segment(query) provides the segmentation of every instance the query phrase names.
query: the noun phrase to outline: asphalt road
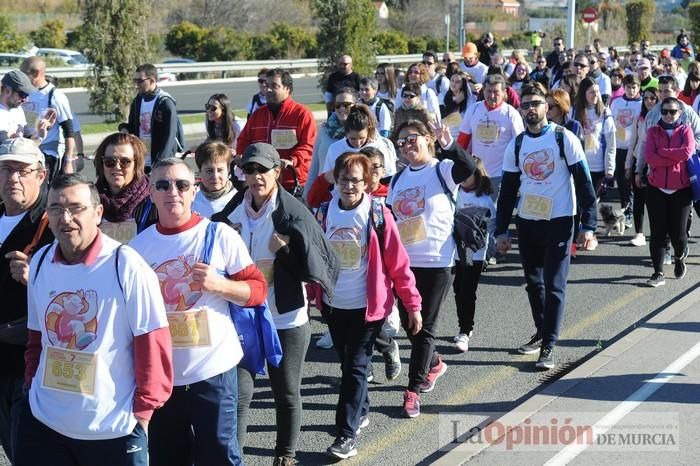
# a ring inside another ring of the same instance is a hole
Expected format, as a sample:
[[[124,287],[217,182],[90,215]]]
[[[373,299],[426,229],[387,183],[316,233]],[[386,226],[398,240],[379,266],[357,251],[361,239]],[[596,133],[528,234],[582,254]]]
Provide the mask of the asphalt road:
[[[534,330],[517,255],[517,242],[504,263],[490,267],[481,280],[475,330],[469,353],[457,354],[451,340],[458,328],[453,297],[449,296],[443,309],[438,328],[438,348],[449,368],[432,393],[423,395],[422,416],[411,420],[402,418],[400,412],[410,346],[403,332],[398,339],[405,370],[394,383],[385,383],[381,356],[374,356],[375,382],[370,385],[370,424],[361,434],[358,445],[359,455],[346,464],[394,466],[429,464],[442,455],[438,429],[438,417],[441,412],[488,413],[508,411],[533,395],[570,369],[696,286],[700,278],[700,246],[697,242],[700,228],[696,220],[691,241],[688,274],[683,280],[667,279],[666,286],[656,289],[642,286],[651,273],[647,247],[628,247],[629,236],[601,238],[597,251],[580,253],[570,270],[566,312],[556,353],[559,368],[546,373],[535,371],[535,356],[518,355],[515,348],[529,339]],[[315,309],[312,313],[312,340],[303,370],[302,393],[304,400],[304,419],[297,457],[302,464],[313,465],[333,463],[324,453],[334,438],[334,410],[337,399],[340,371],[334,351],[314,348],[315,338],[325,329]],[[269,465],[274,452],[275,436],[274,404],[268,380],[263,377],[257,380],[245,459],[247,465]],[[667,276],[672,276],[672,266],[667,266]]]
[[[187,81],[175,83],[174,85],[162,84],[162,88],[171,94],[176,99],[178,112],[182,115],[194,113],[203,113],[205,104],[210,96],[217,93],[225,93],[231,100],[235,108],[245,108],[254,94],[258,91],[257,80],[241,82],[226,82],[208,81],[195,84],[182,85]],[[322,101],[322,94],[318,86],[318,81],[317,77],[294,78],[294,87],[293,98],[303,104],[317,103]],[[87,91],[71,92],[67,93],[72,111],[78,115],[81,124],[94,123],[100,123],[104,120],[101,116],[93,114],[89,108],[89,96]]]

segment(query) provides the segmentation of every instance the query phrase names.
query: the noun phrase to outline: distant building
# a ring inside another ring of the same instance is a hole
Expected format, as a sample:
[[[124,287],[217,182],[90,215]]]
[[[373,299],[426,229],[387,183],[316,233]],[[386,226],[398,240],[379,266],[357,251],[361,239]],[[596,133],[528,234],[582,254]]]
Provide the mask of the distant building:
[[[475,0],[469,4],[469,8],[490,9],[496,9],[502,11],[507,14],[511,15],[515,17],[519,16],[521,7],[520,3],[516,0]]]
[[[381,19],[385,20],[389,18],[389,10],[387,6],[385,1],[373,1],[374,6],[377,11],[377,15],[379,19]]]

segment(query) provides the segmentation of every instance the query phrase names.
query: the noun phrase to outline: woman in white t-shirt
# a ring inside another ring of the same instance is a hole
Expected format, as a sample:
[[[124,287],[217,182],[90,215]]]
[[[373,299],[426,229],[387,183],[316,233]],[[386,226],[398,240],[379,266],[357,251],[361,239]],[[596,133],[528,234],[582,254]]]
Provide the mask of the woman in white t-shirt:
[[[333,289],[334,282],[323,277],[337,275],[337,261],[316,220],[307,208],[278,184],[281,168],[279,154],[270,144],[256,143],[246,149],[241,162],[246,181],[246,188],[235,196],[223,211],[212,219],[225,221],[238,230],[249,251],[251,257],[268,282],[267,303],[282,345],[283,357],[278,368],[268,364],[267,368],[276,409],[276,427],[275,464],[293,464],[301,427],[302,407],[300,389],[304,361],[310,338],[308,299],[304,282],[321,281],[325,289]],[[242,450],[244,445],[255,375],[238,365],[238,440]]]
[[[337,183],[322,220],[326,237],[334,247],[341,261],[341,269],[333,296],[322,295],[322,312],[330,330],[336,351],[340,359],[342,375],[336,414],[336,439],[328,450],[330,455],[343,459],[356,455],[356,437],[360,430],[369,424],[369,404],[367,380],[374,343],[386,318],[391,314],[395,291],[402,300],[408,334],[417,334],[421,328],[421,301],[405,249],[401,243],[396,225],[390,212],[380,200],[371,198],[366,191],[372,176],[372,167],[369,158],[360,153],[346,152],[337,159],[332,172]]]
[[[441,118],[439,103],[438,98],[434,91],[427,86],[427,83],[430,79],[426,66],[422,63],[412,63],[406,71],[406,84],[411,83],[416,83],[420,85],[420,101],[428,112],[432,120],[440,122]],[[395,100],[395,108],[399,108],[402,104],[402,98],[398,94]]]
[[[192,205],[192,210],[204,217],[209,218],[214,214],[222,210],[237,192],[230,178],[230,169],[232,157],[230,149],[223,142],[208,142],[199,146],[195,153],[195,160],[201,180],[198,191]]]
[[[455,243],[452,235],[455,199],[459,184],[473,174],[475,167],[473,159],[460,153],[452,160],[437,161],[434,154],[434,143],[436,138],[426,125],[416,119],[403,123],[397,130],[397,144],[402,156],[408,163],[408,167],[393,177],[386,203],[391,207],[397,222],[400,235],[411,262],[411,268],[416,278],[416,284],[422,298],[423,330],[414,336],[407,330],[412,346],[410,362],[408,387],[404,394],[403,412],[406,417],[417,417],[420,413],[420,393],[432,391],[436,381],[446,370],[446,365],[435,350],[435,341],[439,311],[449,291],[451,273],[455,260]],[[438,138],[441,146],[447,147],[451,138],[447,127],[441,126]],[[405,329],[408,324],[402,311],[402,323]],[[399,301],[399,309],[404,312],[403,304]]]
[[[588,77],[582,80],[576,96],[574,112],[574,119],[580,123],[583,129],[584,150],[589,168],[594,189],[598,195],[604,178],[612,179],[615,168],[616,144],[615,127],[611,112],[603,102],[598,85],[594,79]]]

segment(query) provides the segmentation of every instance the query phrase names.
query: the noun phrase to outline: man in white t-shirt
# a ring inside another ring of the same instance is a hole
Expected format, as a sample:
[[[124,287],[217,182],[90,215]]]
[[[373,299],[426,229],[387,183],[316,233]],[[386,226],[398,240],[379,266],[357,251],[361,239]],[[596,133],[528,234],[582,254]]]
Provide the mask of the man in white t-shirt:
[[[130,243],[155,270],[165,305],[173,341],[174,388],[172,397],[153,417],[149,439],[150,447],[150,462],[151,466],[190,465],[237,465],[243,462],[237,439],[237,365],[243,355],[241,345],[230,314],[229,302],[244,306],[255,306],[263,303],[267,295],[267,284],[263,275],[254,264],[241,237],[231,228],[223,224],[215,224],[193,212],[191,207],[195,194],[194,174],[187,164],[179,158],[166,158],[156,163],[151,174],[151,198],[158,211],[158,223],[141,232]],[[202,262],[207,252],[212,257],[209,264]]]
[[[25,137],[33,135],[34,129],[41,118],[54,119],[56,123],[51,127],[41,143],[40,148],[46,157],[47,178],[49,182],[59,173],[72,173],[76,162],[73,115],[68,99],[65,94],[46,79],[46,65],[42,58],[33,56],[24,60],[20,67],[21,71],[28,75],[33,85],[37,90],[29,95],[27,101],[22,104],[28,124],[25,128]]]
[[[503,155],[505,148],[512,139],[524,130],[522,119],[517,110],[505,102],[506,82],[502,75],[488,75],[484,82],[484,100],[469,108],[462,121],[457,141],[460,146],[472,155],[481,159],[491,179],[495,191],[491,196],[495,203],[498,196],[503,162]]]
[[[48,195],[47,212],[49,226],[57,241],[38,250],[31,260],[28,276],[28,340],[26,353],[25,384],[28,389],[28,402],[20,417],[15,455],[15,465],[38,465],[73,466],[147,464],[148,424],[154,411],[165,403],[172,391],[173,376],[171,341],[163,300],[157,290],[157,276],[135,251],[102,234],[98,228],[103,211],[98,192],[94,185],[76,173],[55,177]]]
[[[449,79],[443,74],[437,73],[436,69],[437,63],[437,54],[432,51],[427,51],[423,53],[422,59],[422,63],[426,66],[430,80],[426,83],[429,88],[433,90],[440,101],[444,98],[444,96],[449,89]]]
[[[462,57],[463,61],[460,65],[460,69],[470,75],[476,84],[477,92],[481,89],[481,86],[485,79],[489,67],[480,61],[479,60],[479,55],[478,50],[475,44],[469,41],[463,48],[462,53]]]
[[[594,232],[596,228],[596,199],[582,146],[575,135],[562,127],[548,122],[546,116],[548,108],[545,100],[546,92],[538,82],[524,86],[521,92],[521,112],[527,126],[526,132],[510,141],[505,151],[501,192],[498,200],[496,232],[497,250],[504,255],[510,247],[508,232],[513,210],[517,200],[518,214],[516,218],[520,256],[527,285],[527,290],[536,332],[528,342],[519,348],[521,354],[539,354],[536,368],[546,370],[555,367],[553,353],[563,316],[571,246],[577,202],[581,213],[582,228],[576,241],[586,249],[594,249],[596,242]]]
[[[21,105],[27,101],[29,95],[36,91],[28,76],[18,70],[12,70],[3,76],[0,88],[0,143],[10,138],[23,137],[25,128],[27,122]]]

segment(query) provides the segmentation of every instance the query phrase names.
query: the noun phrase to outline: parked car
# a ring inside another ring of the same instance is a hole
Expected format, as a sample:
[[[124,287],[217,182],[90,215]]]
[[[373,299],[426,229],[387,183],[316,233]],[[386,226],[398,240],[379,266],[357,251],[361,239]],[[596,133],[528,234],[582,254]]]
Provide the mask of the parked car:
[[[0,53],[0,68],[18,68],[24,60],[26,58],[30,55],[26,54],[18,53]]]
[[[73,66],[80,65],[85,65],[90,64],[88,60],[81,52],[66,49],[46,48],[38,48],[36,51],[36,55],[41,57],[61,59],[67,65]]]

